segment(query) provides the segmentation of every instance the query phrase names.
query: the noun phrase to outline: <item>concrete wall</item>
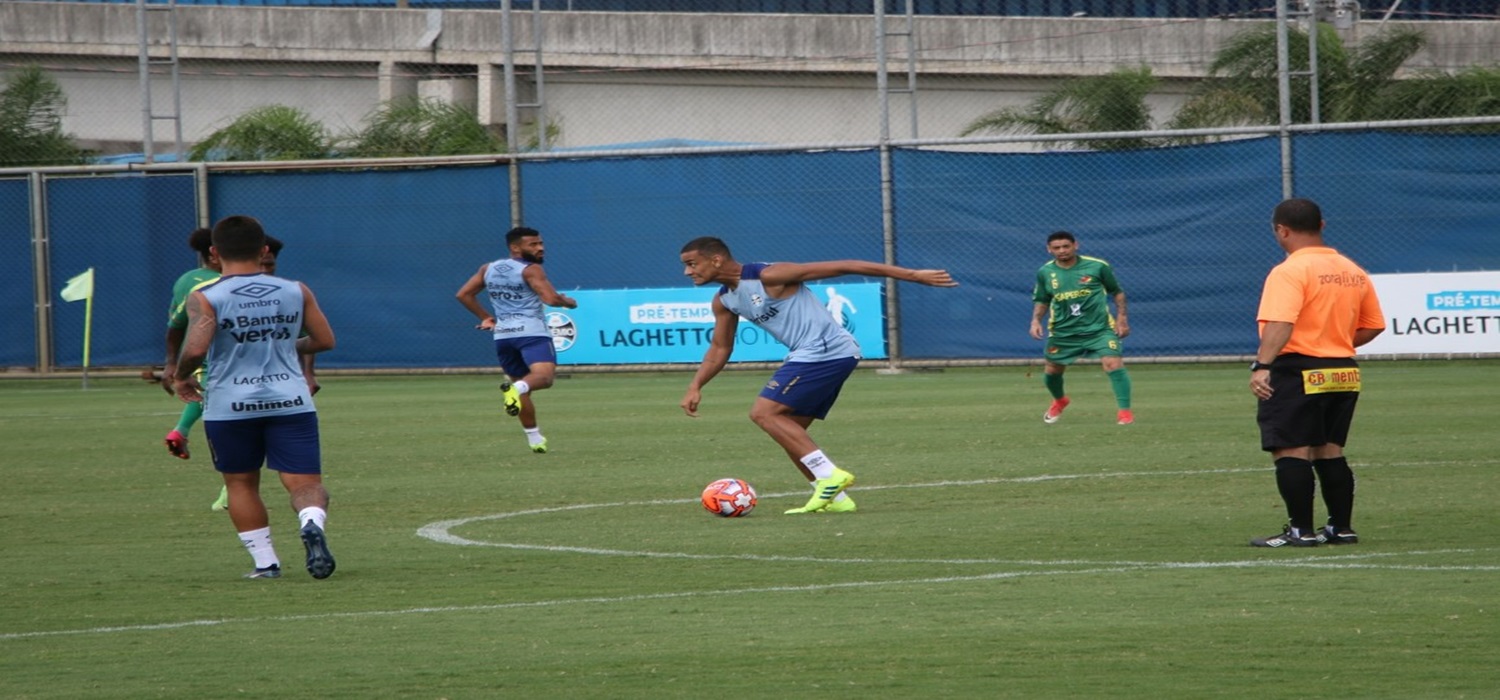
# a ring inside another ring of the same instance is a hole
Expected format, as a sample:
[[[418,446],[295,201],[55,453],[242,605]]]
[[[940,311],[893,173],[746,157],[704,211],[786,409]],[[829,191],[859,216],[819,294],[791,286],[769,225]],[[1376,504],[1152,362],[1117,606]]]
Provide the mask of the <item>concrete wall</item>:
[[[736,15],[546,12],[541,23],[547,111],[562,127],[564,147],[666,138],[763,142],[865,141],[878,136],[873,17],[845,15]],[[182,77],[184,137],[191,143],[247,109],[272,102],[302,107],[335,129],[353,126],[386,98],[417,93],[474,105],[484,123],[504,123],[501,15],[495,11],[180,6],[176,11]],[[1175,106],[1223,42],[1253,21],[1223,20],[964,17],[917,17],[913,28],[919,50],[918,137],[952,137],[970,120],[994,108],[1024,104],[1059,79],[1148,63],[1166,83],[1152,105],[1163,117]],[[0,3],[0,70],[34,61],[46,67],[67,89],[71,107],[64,127],[82,140],[116,150],[138,150],[142,128],[136,7],[126,4]],[[1431,44],[1408,67],[1449,70],[1500,63],[1500,22],[1424,22]],[[530,10],[513,14],[518,75],[529,84],[534,59]],[[153,57],[166,55],[167,11],[147,12]],[[902,86],[906,41],[891,37],[893,87]],[[893,101],[892,136],[911,136],[904,96]],[[165,76],[156,79],[157,114],[170,109]],[[1377,22],[1365,20],[1347,34],[1351,42],[1376,30]],[[887,29],[904,30],[905,17],[895,16]],[[171,133],[159,122],[157,142]]]

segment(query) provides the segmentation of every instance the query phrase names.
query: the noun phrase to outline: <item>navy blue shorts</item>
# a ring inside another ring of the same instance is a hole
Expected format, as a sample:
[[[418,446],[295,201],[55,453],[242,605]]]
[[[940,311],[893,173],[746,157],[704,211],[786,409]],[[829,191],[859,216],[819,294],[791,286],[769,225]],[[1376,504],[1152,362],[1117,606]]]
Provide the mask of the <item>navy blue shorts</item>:
[[[551,337],[529,336],[519,338],[499,339],[495,341],[497,356],[502,369],[511,379],[521,379],[530,373],[530,366],[537,363],[557,363],[556,350]]]
[[[321,463],[318,421],[316,411],[295,414],[231,420],[204,420],[204,429],[214,466],[220,473],[248,473],[260,469],[262,464],[275,471],[296,474],[321,474]]]
[[[836,401],[843,385],[858,365],[858,358],[843,358],[822,362],[789,362],[781,366],[760,392],[760,396],[790,407],[793,415],[824,419]]]

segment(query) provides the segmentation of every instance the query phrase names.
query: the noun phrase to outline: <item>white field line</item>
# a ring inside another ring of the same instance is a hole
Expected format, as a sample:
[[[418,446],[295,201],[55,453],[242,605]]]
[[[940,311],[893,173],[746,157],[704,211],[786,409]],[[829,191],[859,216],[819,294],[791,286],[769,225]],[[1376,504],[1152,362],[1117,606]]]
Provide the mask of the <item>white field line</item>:
[[[1327,556],[1311,560],[1245,560],[1218,562],[1160,562],[1059,560],[948,559],[918,560],[737,555],[706,555],[683,553],[640,552],[578,547],[564,547],[475,541],[453,535],[448,530],[468,523],[609,507],[690,504],[697,499],[661,499],[653,500],[551,507],[441,521],[419,528],[418,535],[441,543],[618,556],[688,559],[737,559],[800,562],[977,564],[1044,567],[1075,566],[1079,568],[994,572],[974,575],[658,593],[611,597],[591,597],[465,606],[449,606],[174,622],[41,631],[0,633],[0,641],[66,636],[162,631],[231,624],[367,618],[402,615],[460,613],[584,605],[603,605],[700,597],[807,592],[839,589],[893,586],[934,585],[1047,576],[1086,575],[1174,570],[1241,568],[1378,569],[1468,573],[1500,571],[1498,565],[1429,565],[1377,563],[1372,560],[1406,557],[1500,551],[1495,548],[1427,550],[1404,552],[1376,552]],[[1265,471],[1246,468],[1159,472],[1107,472],[1095,474],[1055,475],[867,486],[860,490],[951,487],[1006,483],[1029,483],[1072,479],[1207,475]],[[1369,466],[1424,467],[1440,465],[1453,466],[1454,462],[1411,462]],[[768,494],[769,498],[804,495],[801,491],[783,494]]]
[[[1360,564],[1324,560],[1312,561],[1287,561],[1243,560],[1227,562],[1171,562],[1124,566],[1109,566],[1079,569],[998,572],[973,575],[908,579],[859,581],[836,583],[657,593],[607,597],[590,597],[464,606],[446,606],[206,620],[29,632],[0,633],[0,641],[67,636],[159,631],[219,625],[373,618],[406,615],[488,612],[520,609],[591,605],[605,605],[689,598],[824,591],[828,590],[898,586],[936,585],[1050,576],[1109,574],[1180,569],[1240,568],[1344,568],[1349,567],[1473,573],[1500,571],[1500,566],[1436,566]],[[1457,549],[1404,553],[1408,555],[1470,553],[1495,550]],[[1397,556],[1391,553],[1371,556]],[[1339,559],[1358,558],[1360,554]]]

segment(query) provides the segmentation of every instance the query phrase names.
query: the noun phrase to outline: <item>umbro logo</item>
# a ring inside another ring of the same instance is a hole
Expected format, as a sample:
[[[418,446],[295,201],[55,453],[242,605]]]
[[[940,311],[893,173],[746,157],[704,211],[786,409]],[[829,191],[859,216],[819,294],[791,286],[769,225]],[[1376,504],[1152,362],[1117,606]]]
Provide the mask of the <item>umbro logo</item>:
[[[231,291],[231,294],[256,299],[260,299],[275,292],[281,288],[277,285],[268,284],[261,282],[253,282],[237,288]]]

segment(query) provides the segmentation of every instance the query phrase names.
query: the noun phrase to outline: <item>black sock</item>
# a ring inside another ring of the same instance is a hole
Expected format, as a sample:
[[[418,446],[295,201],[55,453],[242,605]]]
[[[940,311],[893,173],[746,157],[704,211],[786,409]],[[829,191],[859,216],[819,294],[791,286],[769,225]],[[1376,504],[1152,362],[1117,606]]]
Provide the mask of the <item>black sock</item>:
[[[1329,515],[1329,524],[1337,530],[1352,530],[1352,514],[1356,485],[1356,479],[1344,456],[1334,458],[1315,460],[1313,464],[1319,481],[1323,500]]]
[[[1316,487],[1314,476],[1313,463],[1303,459],[1288,457],[1284,457],[1275,460],[1277,486],[1286,506],[1290,524],[1302,534],[1311,534],[1313,530],[1313,513]]]

